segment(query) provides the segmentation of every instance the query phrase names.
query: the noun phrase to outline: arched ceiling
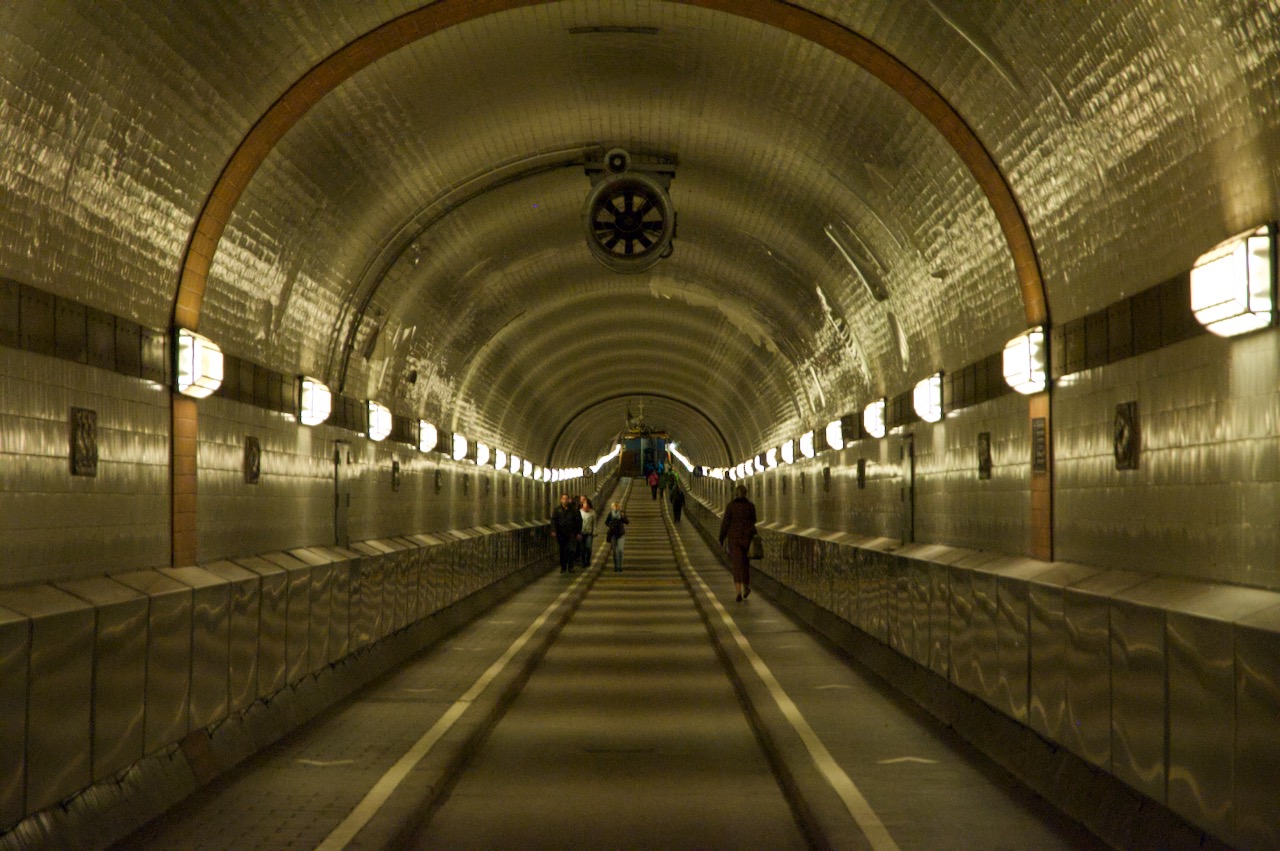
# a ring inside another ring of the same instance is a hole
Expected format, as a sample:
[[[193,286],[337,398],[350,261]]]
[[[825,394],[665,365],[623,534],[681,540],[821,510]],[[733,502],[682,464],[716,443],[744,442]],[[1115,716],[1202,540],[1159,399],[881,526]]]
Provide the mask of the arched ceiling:
[[[0,8],[0,163],[11,211],[0,219],[0,273],[163,327],[186,268],[203,263],[195,319],[225,350],[284,371],[314,373],[353,396],[366,395],[552,466],[589,463],[620,428],[628,399],[648,398],[646,419],[678,436],[694,460],[733,461],[939,370],[958,367],[996,350],[1048,301],[1057,320],[1083,314],[1167,277],[1225,235],[1275,215],[1280,64],[1276,9],[1192,4],[869,2],[594,0],[264,4],[238,8],[139,0],[121,8],[19,1]],[[621,276],[598,265],[585,246],[580,211],[589,187],[582,156],[613,145],[678,159],[671,195],[680,220],[674,254],[647,273]],[[849,61],[859,37],[881,47],[902,73]],[[826,233],[838,232],[860,268],[856,274]],[[886,301],[873,299],[858,274],[887,290]]]

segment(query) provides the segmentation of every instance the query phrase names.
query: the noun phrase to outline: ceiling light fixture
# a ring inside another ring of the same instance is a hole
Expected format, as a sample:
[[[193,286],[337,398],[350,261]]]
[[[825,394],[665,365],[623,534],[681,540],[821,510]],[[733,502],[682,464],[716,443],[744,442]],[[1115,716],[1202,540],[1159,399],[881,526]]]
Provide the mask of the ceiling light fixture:
[[[917,414],[926,422],[934,423],[942,420],[942,373],[938,372],[922,380],[916,384],[913,393],[913,406]]]
[[[194,398],[206,398],[220,387],[223,378],[224,360],[222,350],[208,338],[193,331],[180,328],[176,330],[177,343],[175,347],[175,373],[178,393]]]
[[[389,436],[392,430],[392,414],[387,407],[373,400],[367,400],[367,435],[372,441],[379,442]]]
[[[1042,326],[1037,326],[1022,333],[1008,342],[1003,351],[1003,373],[1006,383],[1017,392],[1027,395],[1038,393],[1046,389],[1047,383],[1047,369],[1044,331]]]
[[[864,428],[868,434],[877,439],[884,437],[886,433],[886,424],[885,417],[886,401],[882,397],[870,403],[864,408],[863,417]]]
[[[1190,292],[1191,308],[1198,322],[1217,336],[1235,336],[1272,325],[1274,314],[1276,270],[1275,227],[1268,225],[1238,235],[1220,244],[1196,260],[1190,274]]]
[[[300,392],[299,419],[302,424],[308,426],[318,426],[327,420],[332,411],[332,393],[326,385],[313,378],[303,375],[300,379]]]
[[[424,420],[419,420],[418,428],[419,434],[419,450],[423,452],[430,452],[437,447],[439,436],[437,426]]]

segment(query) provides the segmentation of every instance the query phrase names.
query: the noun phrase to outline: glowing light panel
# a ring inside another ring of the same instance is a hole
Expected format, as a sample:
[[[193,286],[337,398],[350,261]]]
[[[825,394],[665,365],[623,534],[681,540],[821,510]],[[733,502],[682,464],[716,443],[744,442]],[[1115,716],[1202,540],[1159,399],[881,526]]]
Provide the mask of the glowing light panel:
[[[438,431],[435,425],[424,420],[419,420],[419,449],[423,452],[430,452],[435,449],[438,444]]]
[[[924,421],[932,423],[940,421],[942,417],[942,373],[936,373],[917,383],[913,392],[913,405],[916,412]]]
[[[1003,352],[1003,375],[1010,387],[1020,393],[1029,395],[1043,391],[1047,385],[1047,371],[1044,332],[1042,326],[1037,326],[1008,341]]]
[[[177,329],[176,376],[178,392],[194,398],[205,398],[217,390],[223,379],[224,358],[221,349],[207,337],[186,329]]]
[[[367,436],[375,442],[384,440],[392,431],[392,414],[387,407],[373,400],[367,400]]]
[[[1274,231],[1271,226],[1266,226],[1239,235],[1222,243],[1196,260],[1190,273],[1190,290],[1191,308],[1198,321],[1209,331],[1220,336],[1234,336],[1269,326],[1273,320],[1275,288],[1275,248]]]
[[[318,426],[327,420],[332,411],[332,393],[326,385],[311,377],[303,376],[301,380],[300,408],[299,417],[302,424],[308,426]]]
[[[863,424],[868,434],[875,438],[882,438],[886,434],[885,411],[885,399],[879,399],[869,404],[864,408],[863,417]]]

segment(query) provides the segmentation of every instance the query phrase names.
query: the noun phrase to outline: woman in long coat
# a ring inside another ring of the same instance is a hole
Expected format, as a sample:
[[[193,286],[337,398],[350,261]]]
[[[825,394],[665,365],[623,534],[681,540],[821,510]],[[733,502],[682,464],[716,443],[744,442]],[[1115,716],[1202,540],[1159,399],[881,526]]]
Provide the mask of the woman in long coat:
[[[747,498],[747,488],[739,484],[735,491],[735,498],[729,502],[725,509],[719,534],[719,544],[724,547],[727,541],[729,560],[737,593],[736,601],[741,602],[750,595],[750,569],[748,555],[751,541],[756,533],[756,512],[754,504]]]

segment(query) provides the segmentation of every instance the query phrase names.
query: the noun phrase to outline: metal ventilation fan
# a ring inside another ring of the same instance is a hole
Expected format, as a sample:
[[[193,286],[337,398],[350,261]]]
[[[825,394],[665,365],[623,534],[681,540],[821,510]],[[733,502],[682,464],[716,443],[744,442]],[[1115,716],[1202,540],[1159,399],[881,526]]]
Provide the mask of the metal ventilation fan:
[[[602,170],[606,172],[595,184],[587,197],[583,213],[588,245],[594,256],[607,267],[617,272],[632,273],[646,270],[671,253],[675,227],[675,213],[663,182],[648,174],[632,169],[629,154],[616,148],[606,155]]]

